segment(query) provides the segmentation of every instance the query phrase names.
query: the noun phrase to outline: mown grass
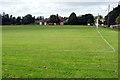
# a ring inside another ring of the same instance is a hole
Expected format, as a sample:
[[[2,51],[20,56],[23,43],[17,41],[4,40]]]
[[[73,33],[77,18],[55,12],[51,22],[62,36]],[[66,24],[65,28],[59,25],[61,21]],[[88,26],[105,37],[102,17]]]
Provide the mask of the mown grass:
[[[70,26],[48,26],[28,25],[22,25],[20,26],[2,26],[3,34],[2,41],[3,39],[3,50],[2,55],[3,59],[3,78],[117,78],[118,76],[118,31],[107,28],[99,28],[99,30],[107,41],[114,47],[116,51],[114,53],[113,51],[100,36],[94,26],[74,26],[76,25]]]

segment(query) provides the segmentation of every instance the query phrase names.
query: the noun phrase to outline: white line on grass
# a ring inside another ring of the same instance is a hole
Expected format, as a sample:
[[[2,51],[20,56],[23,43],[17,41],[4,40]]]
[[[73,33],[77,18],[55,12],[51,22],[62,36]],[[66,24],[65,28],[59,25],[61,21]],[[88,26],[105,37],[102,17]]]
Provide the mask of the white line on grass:
[[[74,51],[81,52],[113,52],[113,50],[109,51],[111,50],[105,50],[107,51],[103,50],[90,50],[86,51],[85,49],[85,51],[79,50],[72,50],[74,49],[66,50],[50,50],[46,49],[48,50],[44,49],[43,50],[41,49],[40,51],[58,51],[56,52],[61,51],[70,52]]]
[[[110,44],[102,35],[98,29],[96,29],[99,34],[101,37],[109,46],[113,51],[114,53],[115,51],[115,50],[113,46],[111,45]]]

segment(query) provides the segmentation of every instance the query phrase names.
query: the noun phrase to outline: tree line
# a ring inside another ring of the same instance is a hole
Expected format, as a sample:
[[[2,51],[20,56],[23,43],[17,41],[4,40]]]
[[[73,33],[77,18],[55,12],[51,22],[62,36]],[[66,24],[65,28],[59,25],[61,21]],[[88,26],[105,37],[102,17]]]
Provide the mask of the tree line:
[[[6,14],[4,12],[2,16],[1,14],[2,18],[2,25],[22,25],[31,24],[35,24],[36,19],[37,20],[41,20],[41,17],[37,18],[35,18],[35,16],[30,15],[32,14],[28,14],[22,17],[18,16],[17,18],[12,15]],[[71,14],[69,17],[64,17],[66,21],[65,24],[68,25],[87,25],[88,23],[93,24],[94,24],[94,16],[91,14],[87,14],[80,16],[77,17],[75,13],[74,12],[72,13]],[[48,23],[60,23],[61,21],[59,18],[58,14],[56,15],[50,15],[50,17],[48,18],[49,19],[45,21]]]
[[[94,23],[94,16],[91,14],[87,14],[80,16],[77,17],[75,13],[73,13],[75,12],[71,13],[69,17],[64,17],[66,21],[65,24],[68,25],[87,25],[89,22],[92,26]],[[58,14],[56,15],[51,15],[47,22],[50,23],[60,23],[61,21],[59,18]]]
[[[4,11],[2,16],[1,14],[2,18],[2,25],[20,25],[33,24],[35,23],[35,15],[34,17],[30,14],[25,15],[27,16],[22,17],[18,16],[17,18],[12,15],[6,14],[5,15]]]
[[[99,15],[99,16],[94,16],[91,14],[87,14],[79,16],[77,16],[74,12],[69,15],[71,16],[67,17],[64,17],[65,21],[66,20],[64,24],[67,25],[89,25],[87,24],[92,25],[94,25],[96,21],[97,18],[99,17],[99,24],[111,25],[120,24],[120,5],[119,5],[115,8],[105,16],[105,18],[102,17],[104,16]],[[3,13],[2,16],[0,13],[0,15],[2,18],[2,25],[24,25],[31,24],[35,24],[35,21],[43,20],[43,19],[44,18],[40,17],[35,18],[35,16],[33,16],[30,14],[28,14],[22,17],[21,16],[15,17],[12,15],[7,14]],[[50,15],[50,17],[46,20],[43,21],[46,21],[48,23],[60,23],[61,21],[58,14],[56,15]]]
[[[120,5],[119,5],[116,7],[105,16],[105,24],[108,25],[106,24],[111,25],[120,24],[120,17],[119,19],[120,15]]]
[[[71,25],[87,25],[88,24],[93,25],[95,21],[95,19],[93,15],[92,14],[88,14],[82,15],[77,17],[75,13],[73,12],[68,19],[68,20],[66,24]]]

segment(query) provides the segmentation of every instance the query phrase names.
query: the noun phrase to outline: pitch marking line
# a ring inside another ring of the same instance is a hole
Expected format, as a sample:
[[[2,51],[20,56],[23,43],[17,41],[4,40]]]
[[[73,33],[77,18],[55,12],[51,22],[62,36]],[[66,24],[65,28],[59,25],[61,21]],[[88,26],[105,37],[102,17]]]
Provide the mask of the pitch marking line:
[[[110,44],[102,35],[98,29],[96,29],[100,36],[109,46],[113,51],[114,53],[115,51],[115,50],[113,46],[111,45]]]

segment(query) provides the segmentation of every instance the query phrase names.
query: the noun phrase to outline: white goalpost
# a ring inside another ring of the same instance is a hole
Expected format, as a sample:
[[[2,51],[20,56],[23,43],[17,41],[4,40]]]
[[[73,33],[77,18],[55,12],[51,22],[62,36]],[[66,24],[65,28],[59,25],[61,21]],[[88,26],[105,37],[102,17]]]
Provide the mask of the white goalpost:
[[[97,17],[96,26],[98,30],[99,24],[99,19]]]
[[[111,48],[113,52],[115,52],[115,48],[106,40],[98,29],[99,28],[99,12],[96,20],[96,27],[97,29],[96,29],[102,40]],[[109,15],[110,7],[110,3],[108,6],[108,19],[109,19]],[[107,25],[109,25],[109,20],[107,21]]]

